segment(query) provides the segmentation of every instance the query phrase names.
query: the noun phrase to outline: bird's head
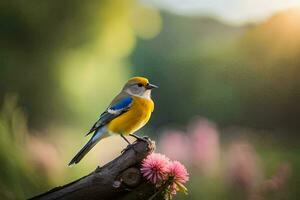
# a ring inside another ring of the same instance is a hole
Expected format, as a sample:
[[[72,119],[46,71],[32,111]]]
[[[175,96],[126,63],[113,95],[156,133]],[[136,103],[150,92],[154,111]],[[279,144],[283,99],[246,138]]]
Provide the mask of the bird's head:
[[[125,85],[123,89],[123,91],[129,94],[130,95],[136,96],[148,99],[151,98],[151,90],[154,88],[158,88],[157,86],[150,83],[149,82],[147,78],[141,77],[134,77],[130,79],[129,79],[127,83]]]

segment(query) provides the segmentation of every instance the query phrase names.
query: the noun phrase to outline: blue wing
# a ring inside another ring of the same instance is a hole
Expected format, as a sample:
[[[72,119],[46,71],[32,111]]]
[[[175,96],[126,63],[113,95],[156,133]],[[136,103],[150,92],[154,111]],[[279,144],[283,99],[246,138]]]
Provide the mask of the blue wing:
[[[101,127],[105,125],[115,118],[124,113],[128,111],[128,110],[132,104],[133,100],[132,97],[128,96],[124,97],[119,99],[120,100],[113,101],[114,103],[110,106],[108,107],[106,111],[101,114],[99,120],[97,121],[86,135],[88,135],[96,130]]]
[[[124,109],[128,108],[130,104],[131,104],[133,100],[132,97],[128,96],[123,98],[122,99],[110,107],[108,110],[110,110],[114,112],[117,112]]]

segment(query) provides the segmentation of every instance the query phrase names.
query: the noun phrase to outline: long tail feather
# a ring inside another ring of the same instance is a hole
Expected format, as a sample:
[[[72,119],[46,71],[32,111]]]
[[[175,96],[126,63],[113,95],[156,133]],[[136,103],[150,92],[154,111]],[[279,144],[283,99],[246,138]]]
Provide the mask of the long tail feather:
[[[91,138],[85,145],[74,157],[70,162],[68,165],[70,166],[76,164],[81,161],[82,158],[98,143],[101,139],[105,137],[106,131],[103,129],[98,129]]]

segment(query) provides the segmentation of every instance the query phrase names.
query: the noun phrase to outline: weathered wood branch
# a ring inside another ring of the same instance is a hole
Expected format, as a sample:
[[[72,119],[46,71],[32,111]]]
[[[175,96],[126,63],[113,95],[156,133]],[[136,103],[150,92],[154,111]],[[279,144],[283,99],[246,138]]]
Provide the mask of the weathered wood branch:
[[[153,195],[156,191],[154,186],[148,183],[143,179],[139,169],[141,162],[147,155],[153,151],[155,147],[155,143],[149,140],[148,142],[139,140],[129,147],[125,152],[115,159],[102,167],[98,167],[95,171],[77,180],[62,186],[56,187],[49,191],[32,198],[32,200],[51,200],[55,199],[62,200],[62,199],[75,200],[79,199],[82,200],[86,199],[91,200],[109,200],[113,199],[120,200],[141,200],[147,199]]]

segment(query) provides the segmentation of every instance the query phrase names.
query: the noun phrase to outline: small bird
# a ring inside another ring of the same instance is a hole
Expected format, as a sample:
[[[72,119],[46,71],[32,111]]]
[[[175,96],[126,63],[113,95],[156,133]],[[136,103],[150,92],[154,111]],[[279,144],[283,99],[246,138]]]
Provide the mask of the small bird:
[[[138,136],[134,135],[134,133],[145,125],[149,120],[154,109],[154,103],[151,98],[151,90],[154,88],[158,88],[157,86],[149,83],[148,79],[141,77],[133,77],[126,83],[121,91],[113,100],[106,110],[101,114],[99,118],[88,132],[87,135],[94,133],[90,139],[85,145],[75,156],[70,162],[69,165],[77,164],[100,140],[114,134],[118,134],[129,144],[131,143],[126,139],[125,134],[136,138],[137,139],[143,139]]]

